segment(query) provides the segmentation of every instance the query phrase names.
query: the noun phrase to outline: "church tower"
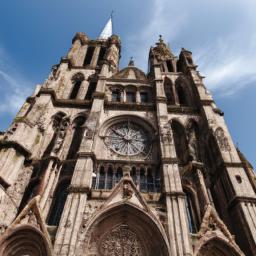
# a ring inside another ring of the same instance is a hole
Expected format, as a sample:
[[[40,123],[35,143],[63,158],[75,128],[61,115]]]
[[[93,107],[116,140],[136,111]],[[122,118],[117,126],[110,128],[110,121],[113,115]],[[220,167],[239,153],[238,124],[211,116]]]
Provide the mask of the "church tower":
[[[149,70],[147,74],[137,68],[133,60],[123,69],[119,70],[121,43],[119,37],[112,34],[112,20],[110,19],[99,38],[93,41],[85,33],[77,33],[72,41],[72,46],[66,57],[62,58],[59,64],[53,66],[50,75],[42,85],[37,85],[34,93],[27,99],[7,131],[0,134],[0,255],[60,256],[185,256],[221,256],[256,255],[256,187],[253,169],[241,152],[235,147],[227,128],[221,111],[206,88],[193,60],[191,52],[182,48],[179,57],[175,56],[162,38],[149,50]]]

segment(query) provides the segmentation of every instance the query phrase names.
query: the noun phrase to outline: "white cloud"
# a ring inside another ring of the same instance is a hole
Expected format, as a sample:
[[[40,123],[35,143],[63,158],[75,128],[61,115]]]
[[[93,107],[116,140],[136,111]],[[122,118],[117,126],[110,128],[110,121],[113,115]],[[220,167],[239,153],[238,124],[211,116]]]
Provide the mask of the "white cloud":
[[[0,114],[10,114],[14,115],[17,112],[24,102],[27,96],[31,93],[32,83],[28,81],[22,76],[21,76],[12,63],[12,62],[2,47],[0,47],[0,59],[2,60],[0,63],[0,91],[1,97]]]
[[[150,43],[153,45],[157,40],[158,34],[162,34],[166,42],[170,42],[173,49],[184,47],[193,51],[194,60],[199,65],[198,69],[206,78],[205,83],[208,88],[222,95],[232,95],[244,87],[256,81],[256,33],[255,29],[256,23],[256,16],[253,14],[256,7],[256,2],[251,0],[237,1],[226,0],[208,1],[202,0],[194,1],[180,0],[179,2],[171,0],[152,0],[152,4],[149,3],[146,8],[153,7],[149,10],[145,11],[151,13],[145,19],[150,20],[145,27],[139,27],[136,36],[130,36],[126,39],[128,42],[128,48],[131,49],[134,56],[136,65],[146,70],[146,61]]]

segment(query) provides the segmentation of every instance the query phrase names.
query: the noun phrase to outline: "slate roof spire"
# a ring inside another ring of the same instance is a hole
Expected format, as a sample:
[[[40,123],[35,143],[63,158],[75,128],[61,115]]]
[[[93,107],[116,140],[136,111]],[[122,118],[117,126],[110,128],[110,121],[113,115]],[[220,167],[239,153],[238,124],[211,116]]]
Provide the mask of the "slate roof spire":
[[[113,15],[113,10],[109,19],[101,33],[99,37],[99,39],[104,40],[105,40],[112,36],[113,34],[113,21],[112,23]]]

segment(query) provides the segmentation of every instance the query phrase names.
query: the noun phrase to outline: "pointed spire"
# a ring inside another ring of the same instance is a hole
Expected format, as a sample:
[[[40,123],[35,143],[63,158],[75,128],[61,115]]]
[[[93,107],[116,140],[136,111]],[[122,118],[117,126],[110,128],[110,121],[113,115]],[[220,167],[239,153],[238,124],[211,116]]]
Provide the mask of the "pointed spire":
[[[104,40],[105,40],[112,36],[113,32],[113,26],[112,22],[113,10],[109,19],[101,33],[99,37],[99,39]]]

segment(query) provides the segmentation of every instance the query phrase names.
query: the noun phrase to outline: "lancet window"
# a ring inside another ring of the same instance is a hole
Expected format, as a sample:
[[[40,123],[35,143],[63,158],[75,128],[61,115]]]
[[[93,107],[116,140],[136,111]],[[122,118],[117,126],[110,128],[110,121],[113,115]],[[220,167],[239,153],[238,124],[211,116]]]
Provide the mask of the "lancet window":
[[[48,225],[51,225],[56,226],[59,224],[60,220],[68,194],[68,188],[70,184],[70,179],[67,179],[59,183],[56,190],[55,190],[53,202],[51,208],[48,219]]]
[[[95,92],[97,84],[96,82],[92,82],[92,80],[89,84],[85,97],[85,100],[91,100],[94,92]]]
[[[83,83],[84,78],[83,74],[79,73],[78,73],[73,76],[72,81],[73,86],[69,97],[71,99],[76,99],[78,95],[79,91],[81,87],[82,81]]]
[[[174,105],[175,103],[174,95],[173,93],[173,89],[171,81],[167,78],[164,81],[164,88],[166,99],[168,105]]]
[[[196,216],[195,207],[190,193],[185,191],[185,201],[187,217],[188,220],[189,230],[192,233],[196,233],[197,229],[196,222]]]
[[[173,133],[175,148],[177,157],[181,163],[186,164],[189,160],[189,156],[188,143],[185,130],[183,126],[178,121],[174,120],[173,120],[171,124],[171,126]]]
[[[167,60],[166,63],[168,70],[168,72],[174,72],[174,70],[173,65],[171,60]]]
[[[97,65],[100,65],[100,63],[104,58],[106,51],[106,47],[101,47],[100,50],[99,57],[98,58]]]
[[[89,46],[87,49],[86,55],[84,61],[83,66],[90,65],[93,55],[95,47],[93,46]]]
[[[189,102],[186,94],[182,86],[178,86],[177,91],[179,101],[180,105],[187,106],[189,106]]]

